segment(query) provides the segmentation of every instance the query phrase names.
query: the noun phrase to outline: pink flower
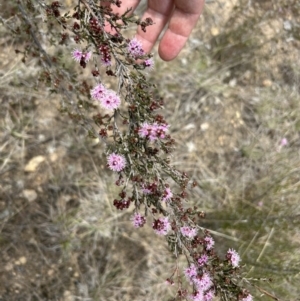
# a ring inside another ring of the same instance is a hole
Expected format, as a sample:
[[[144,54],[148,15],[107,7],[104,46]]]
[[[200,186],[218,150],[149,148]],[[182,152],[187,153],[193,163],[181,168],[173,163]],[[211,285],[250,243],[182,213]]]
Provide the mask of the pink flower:
[[[226,256],[229,261],[230,261],[231,265],[235,268],[239,266],[239,264],[240,260],[241,260],[239,255],[235,250],[231,249],[229,249]]]
[[[131,219],[133,224],[135,228],[143,227],[146,222],[146,218],[140,214],[139,213],[135,213]]]
[[[242,299],[242,301],[253,301],[253,296],[250,294],[247,295],[247,296]]]
[[[142,47],[142,43],[135,38],[133,38],[133,40],[132,38],[128,44],[127,49],[127,51],[135,58],[136,58],[140,56],[144,55],[144,51]]]
[[[92,52],[83,52],[78,49],[74,49],[73,53],[72,51],[72,56],[75,61],[80,62],[82,59],[84,62],[88,62],[90,59],[92,55]]]
[[[212,287],[213,283],[209,274],[205,272],[200,278],[199,276],[194,278],[193,277],[193,282],[196,286],[198,290],[206,291]]]
[[[143,63],[146,68],[153,69],[154,65],[154,60],[151,58],[147,59],[143,62]]]
[[[286,138],[282,138],[279,143],[279,144],[276,148],[276,149],[279,153],[282,149],[282,148],[287,147],[289,143],[287,139]]]
[[[161,124],[159,125],[155,123],[153,124],[143,123],[138,132],[141,137],[149,139],[151,141],[157,140],[159,138],[163,139],[164,138],[165,138],[166,131],[168,130],[168,125],[166,124]]]
[[[158,125],[154,124],[153,126],[154,126],[153,130],[155,131],[155,135],[157,138],[161,138],[161,139],[165,138],[166,131],[167,131],[169,126],[165,124],[162,124]]]
[[[173,197],[173,193],[172,193],[170,188],[168,187],[167,187],[164,192],[163,195],[163,196],[162,200],[164,201],[168,201]]]
[[[204,296],[204,301],[212,301],[212,299],[213,299],[215,295],[214,296],[214,291],[212,290],[210,290],[206,292]]]
[[[92,53],[93,52],[85,52],[87,53],[83,53],[81,59],[82,59],[86,62],[87,62],[91,59]]]
[[[189,267],[184,270],[184,273],[186,277],[190,282],[191,283],[193,283],[193,279],[197,276],[197,269],[195,265],[193,264],[192,263]]]
[[[166,234],[170,231],[171,227],[168,217],[163,217],[165,218],[160,218],[156,220],[154,220],[153,224],[153,228],[158,235],[168,235]]]
[[[151,125],[147,123],[143,123],[138,132],[141,137],[146,138],[144,137],[149,137],[151,135],[152,127]]]
[[[80,50],[76,49],[74,49],[72,53],[72,56],[75,61],[80,62],[82,56],[82,52]]]
[[[206,250],[211,250],[213,247],[215,243],[212,237],[210,236],[206,236],[204,239],[205,246]]]
[[[100,102],[103,107],[109,110],[113,110],[116,109],[120,106],[121,102],[120,97],[112,90],[107,90],[107,92],[100,98]]]
[[[180,228],[180,230],[183,236],[184,236],[188,238],[194,238],[197,234],[197,230],[198,229],[194,228],[188,226],[184,226]]]
[[[99,84],[93,88],[90,93],[91,93],[92,98],[98,101],[99,101],[102,106],[103,107],[109,110],[113,110],[118,108],[120,106],[121,102],[121,100],[119,96],[113,90],[107,89],[101,84]]]
[[[283,138],[280,142],[280,146],[283,147],[288,145],[288,140],[285,138]]]
[[[205,277],[203,274],[202,278],[204,276],[204,279],[208,281],[203,287],[199,286],[197,286],[197,283],[195,283],[197,290],[194,294],[190,296],[190,299],[194,301],[212,301],[214,294],[213,290],[208,290],[212,285],[213,284],[211,280],[209,275],[206,273],[209,277],[209,280],[205,274]],[[205,286],[207,288],[202,288]]]
[[[109,155],[107,159],[108,167],[112,170],[118,172],[122,171],[125,168],[126,164],[126,160],[124,156],[123,155],[119,155],[115,153],[113,153]]]
[[[96,100],[100,100],[107,92],[108,90],[103,86],[105,85],[99,84],[97,85],[90,91],[92,98]]]
[[[199,265],[200,266],[201,266],[205,265],[208,261],[208,256],[206,254],[202,254],[198,259],[197,261]]]

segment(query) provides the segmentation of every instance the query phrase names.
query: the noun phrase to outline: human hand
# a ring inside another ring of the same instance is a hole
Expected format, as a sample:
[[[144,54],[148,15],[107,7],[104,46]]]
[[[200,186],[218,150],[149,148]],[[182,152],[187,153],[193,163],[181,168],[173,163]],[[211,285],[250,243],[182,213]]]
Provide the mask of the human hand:
[[[152,49],[160,34],[168,22],[168,27],[159,44],[159,49],[158,51],[161,58],[166,61],[170,61],[177,57],[177,56],[184,46],[188,38],[196,24],[201,14],[205,0],[148,0],[148,6],[142,18],[142,20],[149,18],[153,19],[154,24],[147,27],[145,32],[139,27],[136,37],[142,43],[144,51],[147,53]],[[127,8],[131,8],[134,10],[139,4],[140,0],[123,0],[120,8],[113,6],[113,11],[122,14],[125,12]]]

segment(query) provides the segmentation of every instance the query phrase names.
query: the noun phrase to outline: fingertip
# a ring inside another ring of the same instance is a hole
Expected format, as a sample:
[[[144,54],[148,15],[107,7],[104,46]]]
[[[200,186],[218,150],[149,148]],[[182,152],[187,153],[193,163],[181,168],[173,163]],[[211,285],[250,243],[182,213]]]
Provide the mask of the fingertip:
[[[159,51],[159,55],[160,57],[163,61],[167,62],[171,61],[177,57],[177,54],[176,56],[168,54],[168,53],[161,51]]]
[[[176,58],[184,46],[187,39],[183,39],[183,37],[176,35],[165,32],[167,33],[165,34],[160,42],[158,52],[161,59],[165,61],[171,61]]]
[[[174,59],[178,56],[178,53],[172,52],[168,49],[164,49],[163,47],[159,47],[158,53],[159,53],[160,58],[164,61],[168,62],[173,60]]]

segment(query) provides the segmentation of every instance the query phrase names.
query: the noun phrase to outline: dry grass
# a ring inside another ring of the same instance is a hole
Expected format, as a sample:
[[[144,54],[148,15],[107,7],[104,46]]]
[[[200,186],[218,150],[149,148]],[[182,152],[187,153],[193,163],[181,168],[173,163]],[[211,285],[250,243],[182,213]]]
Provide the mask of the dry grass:
[[[295,26],[299,26],[300,9],[296,3],[281,0],[279,4],[271,1],[228,1],[225,8],[222,1],[208,2],[204,15],[188,45],[177,60],[171,63],[163,63],[157,57],[156,68],[150,76],[165,99],[165,113],[174,137],[179,142],[172,158],[173,165],[190,173],[200,185],[191,192],[191,200],[201,206],[208,214],[202,225],[213,231],[218,242],[220,255],[230,247],[238,249],[245,265],[245,278],[273,278],[273,282],[254,282],[281,300],[297,300],[300,269],[299,238],[300,147],[299,40],[295,30],[285,30],[282,23],[288,20]],[[1,259],[0,300],[20,300],[167,300],[175,290],[165,285],[164,280],[172,273],[173,265],[165,241],[153,234],[149,226],[134,232],[129,220],[131,212],[119,212],[111,205],[116,193],[113,175],[106,171],[101,144],[86,138],[86,133],[58,111],[59,99],[45,92],[32,90],[33,79],[37,71],[33,61],[25,67],[13,53],[15,46],[1,28],[1,65],[0,88],[1,93],[0,132],[0,212],[1,229],[0,236]],[[40,155],[44,159],[34,170],[27,172],[26,167],[31,159]],[[270,297],[253,290],[257,297],[267,301]],[[280,147],[281,138],[287,138],[288,145]]]

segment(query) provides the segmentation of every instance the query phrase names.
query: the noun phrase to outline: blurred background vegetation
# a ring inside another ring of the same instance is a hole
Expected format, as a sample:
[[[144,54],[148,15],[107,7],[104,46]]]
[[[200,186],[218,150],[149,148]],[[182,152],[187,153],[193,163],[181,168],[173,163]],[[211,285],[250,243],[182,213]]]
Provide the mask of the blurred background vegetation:
[[[178,143],[172,158],[173,165],[189,173],[199,184],[190,194],[191,202],[198,204],[207,214],[201,226],[211,230],[217,242],[217,252],[222,256],[231,246],[241,253],[246,286],[258,300],[299,300],[300,256],[300,76],[299,60],[300,38],[300,1],[294,0],[213,0],[207,1],[204,13],[186,47],[175,61],[168,63],[161,61],[154,50],[156,66],[149,76],[165,99],[165,115],[171,126],[171,133]],[[21,62],[22,56],[14,54],[21,42],[9,35],[6,27],[0,26],[1,51],[0,56],[0,250],[0,301],[28,300],[91,301],[98,300],[167,300],[175,294],[176,288],[165,285],[164,280],[173,273],[174,261],[163,238],[157,237],[149,226],[135,231],[129,220],[131,213],[117,211],[111,204],[117,192],[114,184],[115,176],[107,171],[101,142],[87,138],[86,132],[59,111],[60,96],[33,90],[33,82],[39,71],[33,59],[27,60],[26,65]],[[4,1],[0,4],[1,17],[5,20],[14,13],[14,6]],[[72,1],[65,1],[66,9],[72,5]],[[88,74],[78,70],[82,78]],[[142,3],[139,11],[146,5]]]

